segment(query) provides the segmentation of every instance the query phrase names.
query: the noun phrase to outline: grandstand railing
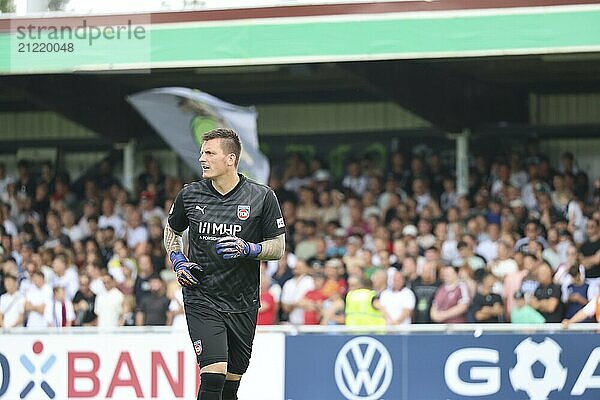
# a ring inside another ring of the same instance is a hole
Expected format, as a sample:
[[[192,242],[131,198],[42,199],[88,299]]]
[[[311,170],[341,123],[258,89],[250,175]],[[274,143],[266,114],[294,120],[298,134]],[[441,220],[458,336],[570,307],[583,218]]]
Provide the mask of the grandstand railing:
[[[355,326],[333,325],[329,326],[313,325],[274,325],[257,327],[257,333],[282,333],[290,335],[307,334],[401,334],[423,333],[471,333],[477,336],[486,332],[524,333],[528,334],[539,333],[590,332],[600,333],[600,323],[583,323],[571,324],[567,329],[558,323],[534,324],[519,324],[500,323],[496,324],[417,324],[402,326]],[[167,326],[138,326],[132,327],[105,328],[95,327],[42,328],[32,328],[20,327],[8,329],[0,329],[0,334],[15,334],[19,335],[28,334],[112,334],[168,333],[175,332],[188,333],[185,329],[177,329]]]

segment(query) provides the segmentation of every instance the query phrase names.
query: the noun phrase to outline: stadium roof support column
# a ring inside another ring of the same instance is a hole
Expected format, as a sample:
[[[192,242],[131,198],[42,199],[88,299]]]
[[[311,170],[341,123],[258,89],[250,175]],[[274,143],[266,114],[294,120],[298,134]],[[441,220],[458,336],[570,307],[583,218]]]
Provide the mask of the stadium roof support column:
[[[469,137],[469,130],[465,129],[460,133],[454,136],[456,143],[456,171],[457,193],[460,195],[464,195],[468,194],[469,169],[468,166]]]
[[[135,157],[136,139],[130,139],[125,145],[123,149],[123,182],[124,186],[129,193],[133,194],[135,189],[134,185],[135,161]]]

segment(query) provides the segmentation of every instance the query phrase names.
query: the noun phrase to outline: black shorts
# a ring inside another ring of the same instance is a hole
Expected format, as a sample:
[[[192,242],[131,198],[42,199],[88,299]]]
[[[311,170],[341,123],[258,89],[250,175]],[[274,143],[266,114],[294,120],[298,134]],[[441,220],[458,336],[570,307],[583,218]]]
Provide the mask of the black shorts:
[[[227,371],[236,374],[242,374],[246,372],[249,364],[256,325],[258,309],[242,313],[227,313],[218,311],[201,304],[186,303],[184,307],[188,326],[188,331],[196,352],[198,365],[202,367],[219,362],[227,362]]]

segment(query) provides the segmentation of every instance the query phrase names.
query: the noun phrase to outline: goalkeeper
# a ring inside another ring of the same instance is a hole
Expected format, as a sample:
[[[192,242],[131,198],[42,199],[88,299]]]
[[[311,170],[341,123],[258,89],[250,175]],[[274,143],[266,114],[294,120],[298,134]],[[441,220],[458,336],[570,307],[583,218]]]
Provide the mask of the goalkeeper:
[[[201,371],[201,383],[197,400],[236,400],[240,381],[249,364],[259,305],[260,260],[277,260],[283,256],[285,248],[285,231],[283,218],[274,192],[268,187],[252,181],[237,173],[237,167],[241,152],[241,144],[237,133],[228,129],[215,129],[204,134],[199,161],[203,171],[203,178],[184,187],[178,194],[170,211],[164,234],[164,244],[180,283],[183,287],[184,303],[189,333]],[[189,251],[187,256],[182,252],[181,235],[189,227]]]

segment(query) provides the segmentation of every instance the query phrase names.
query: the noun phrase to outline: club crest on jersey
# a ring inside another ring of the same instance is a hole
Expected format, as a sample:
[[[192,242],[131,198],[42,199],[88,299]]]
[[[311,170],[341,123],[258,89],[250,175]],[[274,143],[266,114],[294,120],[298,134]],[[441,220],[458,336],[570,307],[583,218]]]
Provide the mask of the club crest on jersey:
[[[237,210],[237,216],[240,220],[244,221],[248,219],[250,214],[250,206],[248,205],[238,205]]]
[[[202,343],[200,339],[193,342],[194,349],[197,355],[199,355],[201,354],[203,349],[202,347]]]

